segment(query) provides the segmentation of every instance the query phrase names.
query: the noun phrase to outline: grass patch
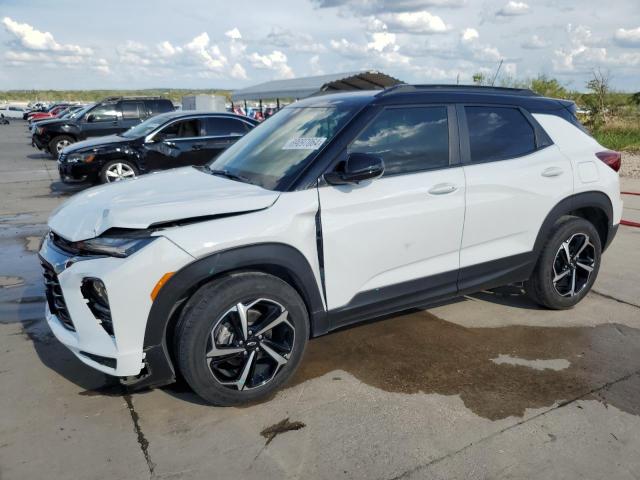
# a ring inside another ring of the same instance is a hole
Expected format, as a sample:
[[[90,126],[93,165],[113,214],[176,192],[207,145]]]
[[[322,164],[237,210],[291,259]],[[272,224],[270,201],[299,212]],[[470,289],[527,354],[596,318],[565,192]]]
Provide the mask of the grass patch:
[[[635,118],[615,119],[598,128],[593,131],[593,135],[598,142],[609,149],[620,151],[629,151],[640,152],[640,118],[636,117]]]

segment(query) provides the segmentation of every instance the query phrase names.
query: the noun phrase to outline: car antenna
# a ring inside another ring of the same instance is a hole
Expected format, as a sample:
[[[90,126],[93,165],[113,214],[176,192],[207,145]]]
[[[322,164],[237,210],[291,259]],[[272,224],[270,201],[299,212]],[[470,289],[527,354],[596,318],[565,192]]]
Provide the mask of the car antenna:
[[[491,86],[494,86],[496,80],[498,76],[500,70],[503,63],[504,59],[501,59],[499,63],[498,67],[492,81]]]

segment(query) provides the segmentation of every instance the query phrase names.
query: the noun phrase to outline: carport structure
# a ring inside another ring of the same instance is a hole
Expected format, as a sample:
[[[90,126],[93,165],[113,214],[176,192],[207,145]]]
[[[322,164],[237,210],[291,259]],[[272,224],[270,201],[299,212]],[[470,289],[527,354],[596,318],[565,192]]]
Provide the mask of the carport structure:
[[[244,102],[245,112],[247,107],[247,101],[258,101],[262,112],[262,100],[275,100],[278,108],[280,108],[280,99],[295,100],[315,95],[345,91],[383,89],[405,82],[378,71],[368,70],[364,71],[349,72],[307,77],[270,81],[232,92],[232,102]]]

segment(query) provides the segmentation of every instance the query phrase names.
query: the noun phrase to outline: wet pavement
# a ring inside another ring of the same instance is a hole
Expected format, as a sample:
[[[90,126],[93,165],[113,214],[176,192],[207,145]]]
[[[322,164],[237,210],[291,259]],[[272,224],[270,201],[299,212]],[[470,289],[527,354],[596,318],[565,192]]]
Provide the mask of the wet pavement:
[[[640,249],[640,229],[622,227],[603,264],[594,292],[572,311],[554,312],[538,309],[515,289],[505,288],[345,329],[312,341],[294,380],[271,398],[242,408],[207,407],[183,384],[130,395],[112,379],[83,365],[53,338],[43,318],[44,298],[36,252],[50,211],[80,187],[64,187],[56,180],[55,163],[27,145],[26,128],[18,121],[0,130],[0,365],[3,394],[0,401],[0,475],[1,479],[46,478],[370,478],[640,478]]]

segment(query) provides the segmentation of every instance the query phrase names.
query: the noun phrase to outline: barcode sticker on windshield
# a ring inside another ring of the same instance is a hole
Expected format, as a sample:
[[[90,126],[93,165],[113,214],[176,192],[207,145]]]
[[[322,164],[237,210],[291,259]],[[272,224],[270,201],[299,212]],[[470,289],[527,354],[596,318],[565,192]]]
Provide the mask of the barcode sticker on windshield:
[[[293,138],[286,142],[282,149],[287,150],[316,150],[326,141],[326,137],[302,137],[298,138]]]

